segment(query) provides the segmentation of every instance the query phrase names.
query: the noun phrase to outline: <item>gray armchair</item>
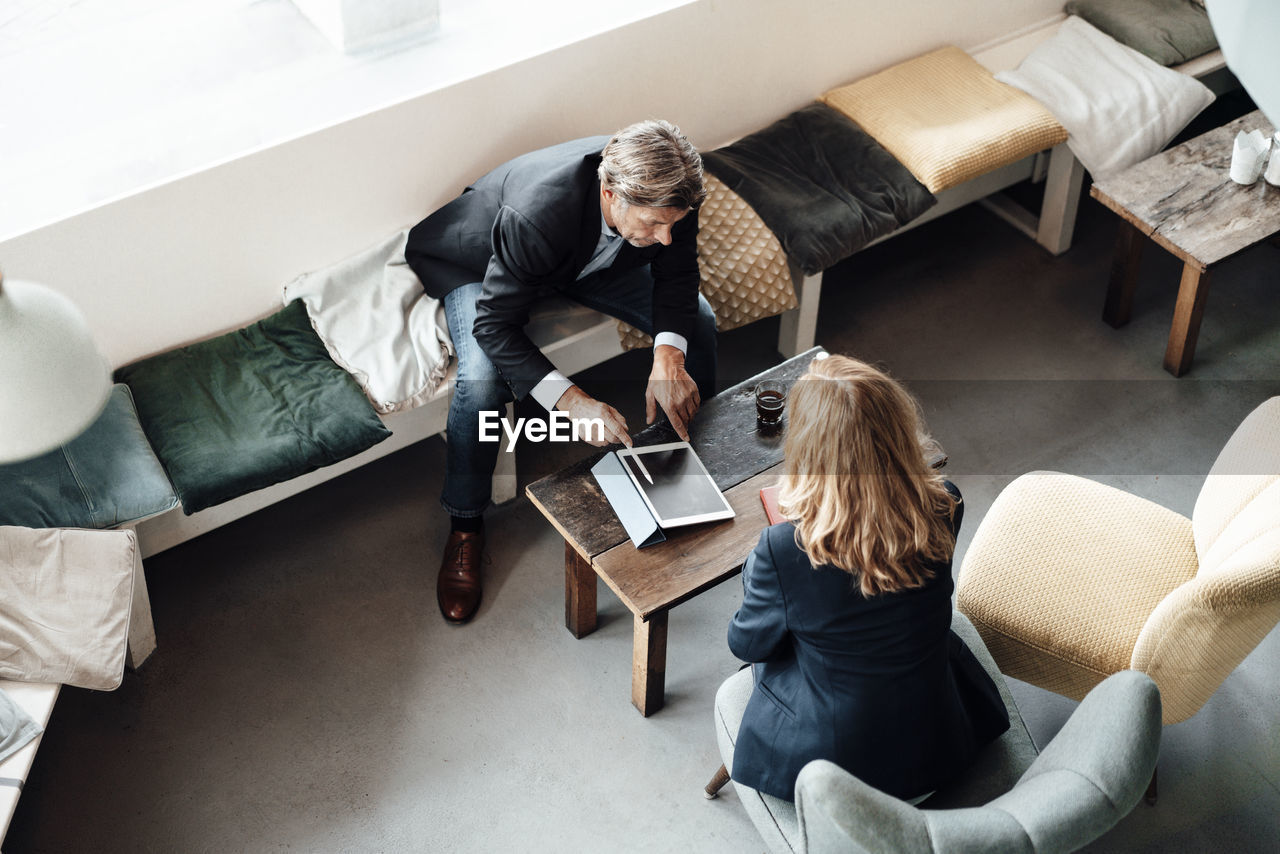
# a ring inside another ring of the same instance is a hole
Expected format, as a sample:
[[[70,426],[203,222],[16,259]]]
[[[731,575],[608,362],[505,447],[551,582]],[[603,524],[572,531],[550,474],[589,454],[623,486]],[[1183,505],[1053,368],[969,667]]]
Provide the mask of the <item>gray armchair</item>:
[[[953,616],[953,627],[996,681],[1009,711],[1011,729],[986,748],[963,776],[916,807],[874,789],[828,761],[815,760],[804,767],[797,782],[795,805],[733,783],[740,799],[770,849],[779,852],[895,852],[1074,851],[1102,835],[1132,809],[1141,798],[1156,765],[1161,728],[1161,707],[1158,689],[1148,676],[1136,671],[1119,671],[1092,690],[1055,738],[1039,755],[1002,677],[972,625],[959,612]],[[750,670],[743,670],[726,680],[717,693],[715,714],[721,755],[731,769],[738,726],[752,687]]]

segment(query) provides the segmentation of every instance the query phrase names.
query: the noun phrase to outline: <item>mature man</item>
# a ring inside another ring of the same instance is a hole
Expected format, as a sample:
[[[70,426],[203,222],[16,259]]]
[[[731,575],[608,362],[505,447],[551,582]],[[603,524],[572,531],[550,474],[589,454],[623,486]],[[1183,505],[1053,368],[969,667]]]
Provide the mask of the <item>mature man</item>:
[[[442,299],[458,359],[457,379],[448,419],[447,468],[441,503],[453,520],[437,581],[437,599],[445,619],[459,624],[472,618],[481,601],[482,522],[500,444],[480,441],[479,413],[501,410],[508,401],[531,395],[544,409],[564,411],[573,419],[601,419],[606,429],[592,444],[631,443],[625,418],[609,404],[595,399],[562,375],[524,333],[532,305],[541,297],[558,294],[618,318],[654,336],[653,364],[645,394],[647,418],[652,423],[659,407],[682,438],[702,399],[713,393],[715,370],[715,321],[709,305],[698,293],[697,209],[705,197],[701,157],[674,125],[653,119],[633,125],[613,135],[572,141],[520,156],[479,179],[459,197],[415,226],[409,234],[405,257],[431,296]]]

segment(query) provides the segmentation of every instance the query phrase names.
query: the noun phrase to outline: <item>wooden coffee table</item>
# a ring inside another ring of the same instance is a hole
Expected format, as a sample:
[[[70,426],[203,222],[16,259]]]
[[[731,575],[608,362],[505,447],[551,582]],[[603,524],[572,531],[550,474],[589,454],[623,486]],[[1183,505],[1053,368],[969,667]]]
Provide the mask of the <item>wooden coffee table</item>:
[[[1261,179],[1251,186],[1238,185],[1228,178],[1234,139],[1238,131],[1260,129],[1269,136],[1276,130],[1258,110],[1093,184],[1090,194],[1122,218],[1103,318],[1116,328],[1129,322],[1141,253],[1148,237],[1183,261],[1184,265],[1163,366],[1176,377],[1190,369],[1208,289],[1210,267],[1280,232],[1280,190]]]
[[[754,386],[763,379],[774,378],[790,383],[803,374],[820,348],[814,348],[724,391],[704,403],[690,427],[691,443],[737,514],[734,519],[668,530],[666,542],[640,550],[632,544],[589,470],[605,451],[527,486],[527,496],[565,538],[565,626],[579,639],[597,628],[597,576],[604,580],[633,614],[634,639],[631,701],[645,717],[663,706],[668,616],[670,609],[738,573],[767,523],[758,489],[774,482],[780,473],[782,434],[766,436],[755,431]],[[664,421],[634,436],[637,447],[678,440]]]

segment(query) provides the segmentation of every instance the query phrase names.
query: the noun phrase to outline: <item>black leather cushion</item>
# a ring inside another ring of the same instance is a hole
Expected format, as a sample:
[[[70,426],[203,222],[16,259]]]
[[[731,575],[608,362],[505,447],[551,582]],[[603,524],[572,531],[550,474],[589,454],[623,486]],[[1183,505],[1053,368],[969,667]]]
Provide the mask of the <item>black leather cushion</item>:
[[[848,117],[817,101],[736,142],[703,155],[705,167],[749,204],[778,239],[789,259],[800,266],[806,275],[813,275],[849,256],[865,245],[914,219],[937,202],[935,197],[899,161]]]

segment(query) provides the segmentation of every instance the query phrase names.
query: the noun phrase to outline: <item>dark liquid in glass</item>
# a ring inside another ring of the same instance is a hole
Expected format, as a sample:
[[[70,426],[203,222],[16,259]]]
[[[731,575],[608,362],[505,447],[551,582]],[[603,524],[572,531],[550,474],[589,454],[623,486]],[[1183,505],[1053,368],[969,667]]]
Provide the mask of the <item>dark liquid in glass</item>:
[[[757,394],[756,399],[758,426],[773,426],[780,423],[785,403],[785,397],[780,391],[764,391]]]

